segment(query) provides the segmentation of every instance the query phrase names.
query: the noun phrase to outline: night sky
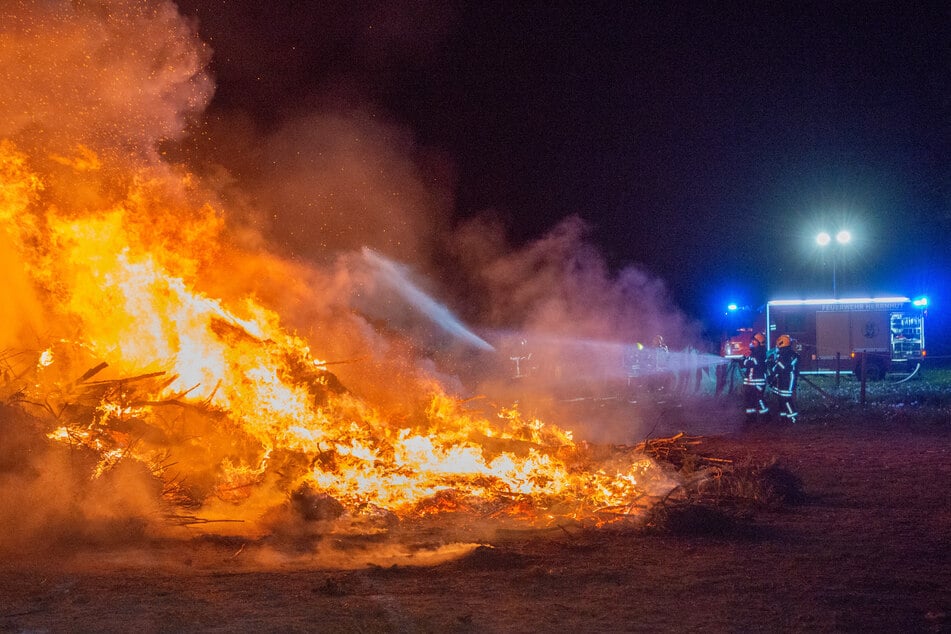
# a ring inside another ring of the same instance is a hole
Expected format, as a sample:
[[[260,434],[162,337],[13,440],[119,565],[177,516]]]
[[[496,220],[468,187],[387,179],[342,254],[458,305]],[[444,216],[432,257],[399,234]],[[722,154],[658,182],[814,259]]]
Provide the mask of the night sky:
[[[947,3],[895,2],[748,3],[530,2],[204,2],[181,0],[181,12],[199,18],[200,35],[212,49],[217,91],[208,114],[242,112],[263,128],[277,126],[285,115],[336,90],[357,95],[453,165],[452,217],[456,222],[489,209],[504,220],[514,241],[535,240],[570,215],[580,216],[591,226],[591,238],[613,268],[636,263],[668,282],[681,309],[700,319],[713,319],[729,301],[756,306],[778,296],[832,295],[832,269],[829,257],[817,252],[814,239],[819,229],[850,228],[856,240],[841,252],[835,271],[839,295],[930,294],[934,311],[951,302],[948,286],[951,219],[948,171],[951,16]]]

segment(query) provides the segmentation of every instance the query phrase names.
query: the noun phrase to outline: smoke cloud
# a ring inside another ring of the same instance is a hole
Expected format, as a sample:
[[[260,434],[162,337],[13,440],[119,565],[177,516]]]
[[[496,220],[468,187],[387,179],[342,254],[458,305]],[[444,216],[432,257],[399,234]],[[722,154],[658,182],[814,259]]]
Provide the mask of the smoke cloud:
[[[102,478],[92,480],[88,474],[96,459],[91,455],[44,443],[38,421],[14,408],[0,405],[0,426],[4,439],[0,452],[0,488],[5,504],[0,513],[0,554],[48,554],[61,555],[78,546],[126,546],[159,536],[159,529],[168,534],[170,530],[161,522],[163,509],[160,503],[160,485],[141,465],[130,462],[119,463]]]
[[[215,143],[216,160],[223,160],[228,172],[240,176],[240,199],[251,202],[250,220],[284,251],[320,263],[341,252],[358,251],[366,245],[405,262],[421,263],[430,261],[449,218],[451,171],[434,153],[416,145],[410,132],[388,121],[381,113],[362,108],[323,110],[294,115],[273,132],[264,134],[252,129],[225,125],[221,130],[228,151],[222,156],[220,147]]]
[[[152,157],[159,141],[182,138],[188,121],[201,113],[213,94],[213,82],[206,70],[211,51],[196,37],[195,27],[181,16],[173,2],[135,2],[104,0],[84,2],[26,0],[4,3],[0,15],[3,31],[0,40],[0,59],[4,60],[0,85],[0,134],[26,147],[38,146],[47,151],[65,151],[81,143],[99,149],[113,148]]]
[[[581,219],[574,217],[565,220],[544,237],[519,249],[508,246],[502,228],[485,219],[477,219],[465,224],[458,234],[456,251],[484,298],[482,312],[486,323],[498,328],[514,327],[520,330],[581,338],[631,342],[648,341],[654,334],[663,334],[679,345],[692,334],[689,323],[673,304],[664,282],[631,265],[614,275],[610,272],[602,256],[588,240],[588,228]]]

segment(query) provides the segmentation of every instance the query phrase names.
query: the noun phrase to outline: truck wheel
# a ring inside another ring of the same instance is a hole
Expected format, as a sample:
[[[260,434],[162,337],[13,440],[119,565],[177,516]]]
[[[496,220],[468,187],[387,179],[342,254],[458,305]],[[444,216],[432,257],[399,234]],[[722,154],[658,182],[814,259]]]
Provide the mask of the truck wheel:
[[[884,372],[882,368],[879,364],[875,363],[867,363],[865,371],[866,373],[866,381],[878,381],[884,379]]]
[[[876,363],[866,362],[865,371],[866,381],[876,381],[884,379],[884,373],[881,366]],[[853,371],[854,376],[860,381],[862,377],[862,371],[861,366],[857,365]]]

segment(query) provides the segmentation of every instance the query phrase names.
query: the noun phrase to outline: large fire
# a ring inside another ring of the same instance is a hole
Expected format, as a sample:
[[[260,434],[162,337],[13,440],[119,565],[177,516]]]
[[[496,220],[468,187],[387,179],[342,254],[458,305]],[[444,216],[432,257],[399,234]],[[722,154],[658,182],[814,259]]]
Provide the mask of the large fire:
[[[625,457],[626,463],[592,467],[590,448],[573,442],[571,433],[522,416],[517,408],[501,409],[494,420],[470,411],[433,381],[419,396],[425,403],[415,420],[394,420],[341,387],[305,341],[282,328],[279,317],[249,296],[236,306],[193,290],[203,263],[190,255],[216,252],[222,222],[214,209],[152,211],[151,184],[141,177],[130,180],[131,189],[110,207],[71,217],[43,205],[43,178],[30,169],[28,158],[7,141],[0,148],[3,167],[3,230],[54,323],[70,324],[70,330],[29,354],[7,358],[20,403],[42,406],[50,415],[49,438],[93,451],[98,457],[93,477],[123,460],[141,461],[160,480],[169,499],[240,517],[242,503],[256,499],[258,489],[287,496],[303,490],[338,502],[341,514],[389,512],[399,517],[463,509],[483,513],[517,512],[533,522],[635,512],[639,500],[664,478],[649,459]]]
[[[250,534],[277,509],[296,503],[297,512],[314,521],[390,522],[452,513],[545,525],[569,518],[599,522],[638,514],[650,497],[666,493],[673,486],[666,472],[645,456],[628,451],[599,450],[574,440],[571,433],[526,416],[515,406],[501,406],[491,415],[469,406],[433,378],[413,377],[410,409],[372,402],[344,386],[322,358],[322,341],[294,333],[240,275],[246,260],[278,280],[294,272],[294,266],[263,249],[258,253],[235,241],[226,208],[185,169],[128,158],[122,151],[104,152],[78,142],[52,150],[18,133],[0,142],[0,245],[8,288],[9,318],[0,353],[2,398],[9,404],[28,410],[47,438],[88,459],[88,478],[99,479],[123,465],[138,465],[155,482],[171,518],[240,519]]]

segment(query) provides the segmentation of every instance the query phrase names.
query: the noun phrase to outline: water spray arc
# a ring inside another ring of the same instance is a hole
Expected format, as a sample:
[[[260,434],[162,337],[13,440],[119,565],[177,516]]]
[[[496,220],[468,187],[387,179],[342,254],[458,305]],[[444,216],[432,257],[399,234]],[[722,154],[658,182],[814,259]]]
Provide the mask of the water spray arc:
[[[383,282],[391,289],[397,293],[409,304],[420,311],[435,324],[454,337],[463,341],[476,348],[487,351],[494,351],[494,347],[467,328],[450,310],[425,293],[410,280],[408,272],[401,266],[369,248],[365,247],[361,251],[366,262],[370,264]]]

